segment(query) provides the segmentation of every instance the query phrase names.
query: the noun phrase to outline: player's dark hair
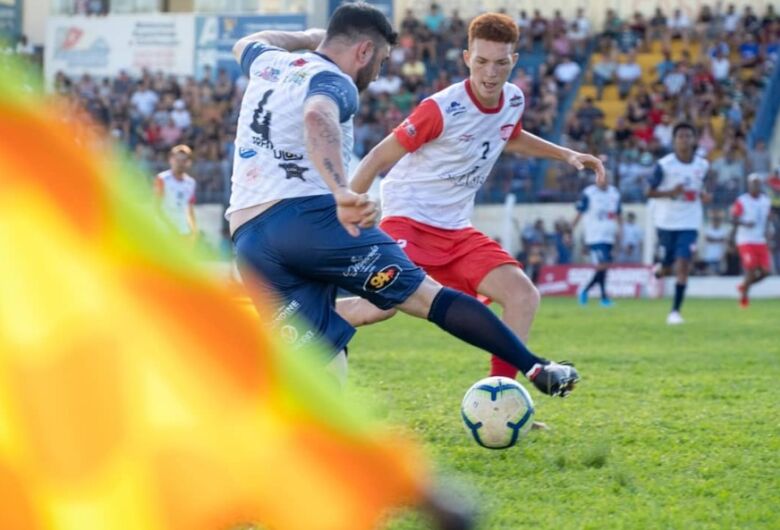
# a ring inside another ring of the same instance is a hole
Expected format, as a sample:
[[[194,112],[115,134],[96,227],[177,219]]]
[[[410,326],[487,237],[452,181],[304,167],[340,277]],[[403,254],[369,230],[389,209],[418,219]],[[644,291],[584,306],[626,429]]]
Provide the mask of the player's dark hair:
[[[675,124],[673,128],[672,135],[673,138],[676,137],[678,131],[683,129],[687,129],[691,131],[695,137],[697,135],[697,131],[695,127],[692,123],[686,121],[682,121]]]
[[[336,9],[330,19],[326,33],[325,42],[329,41],[335,38],[343,38],[350,41],[367,36],[377,43],[381,40],[392,46],[397,43],[397,35],[389,21],[379,9],[364,2],[344,3]]]

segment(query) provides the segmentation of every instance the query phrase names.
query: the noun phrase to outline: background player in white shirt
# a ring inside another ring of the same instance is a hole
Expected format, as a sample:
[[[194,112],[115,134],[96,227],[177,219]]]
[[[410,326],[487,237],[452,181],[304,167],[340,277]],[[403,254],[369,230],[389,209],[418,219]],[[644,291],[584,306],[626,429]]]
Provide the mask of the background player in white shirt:
[[[382,205],[384,218],[380,226],[400,244],[411,259],[442,284],[472,295],[480,294],[497,302],[502,308],[504,321],[521,339],[526,340],[540,299],[539,292],[512,257],[494,241],[471,226],[470,220],[476,192],[487,178],[498,157],[504,150],[524,155],[565,161],[580,169],[587,167],[595,170],[599,181],[605,179],[603,165],[598,158],[555,145],[522,130],[521,119],[526,99],[521,90],[507,81],[518,58],[515,52],[518,35],[517,24],[507,15],[487,13],[474,18],[469,27],[469,45],[462,55],[470,71],[468,80],[454,84],[424,100],[403,123],[366,155],[353,176],[351,187],[358,192],[365,192],[379,173],[392,167],[382,183]],[[493,356],[490,374],[516,377],[517,369]]]
[[[667,324],[675,325],[684,323],[680,311],[684,298],[692,258],[695,252],[699,229],[703,219],[703,210],[702,203],[711,200],[704,188],[704,184],[709,168],[709,162],[695,154],[697,142],[696,130],[692,124],[683,121],[673,127],[673,152],[658,161],[647,196],[654,199],[654,222],[657,230],[659,243],[660,263],[656,265],[656,276],[660,277],[670,273],[673,265],[677,279],[672,309],[667,318]]]
[[[606,277],[609,266],[613,261],[613,249],[620,239],[620,234],[622,225],[621,210],[621,200],[619,191],[613,186],[604,182],[598,185],[590,185],[584,189],[580,198],[576,204],[577,214],[572,223],[573,230],[581,219],[584,218],[584,236],[586,245],[588,245],[592,262],[595,267],[594,275],[590,281],[579,293],[579,301],[582,306],[588,303],[588,291],[597,284],[600,288],[602,306],[609,307],[613,305],[606,292]]]
[[[163,214],[173,227],[176,232],[193,240],[197,237],[197,226],[195,216],[194,207],[196,196],[196,181],[185,172],[192,166],[192,150],[184,144],[175,146],[170,150],[169,159],[170,169],[159,173],[154,182],[154,191]]]
[[[771,209],[771,202],[767,195],[762,192],[762,177],[758,174],[754,173],[748,176],[748,192],[738,197],[732,207],[731,212],[736,234],[735,241],[739,252],[745,276],[743,282],[739,287],[741,295],[739,304],[743,307],[748,307],[749,303],[748,293],[751,286],[763,280],[769,273],[771,267],[767,242],[768,222]]]
[[[359,93],[376,78],[397,37],[388,20],[376,7],[361,2],[343,4],[334,11],[324,35],[320,29],[303,32],[264,31],[239,40],[233,51],[249,81],[243,97],[237,126],[232,192],[228,216],[242,278],[259,307],[272,302],[278,309],[271,323],[294,350],[316,341],[327,355],[328,370],[341,381],[346,374],[346,347],[355,332],[354,326],[335,311],[336,290],[342,288],[385,310],[395,307],[409,314],[429,320],[459,339],[498,356],[521,369],[539,390],[549,395],[566,396],[579,378],[575,368],[540,359],[528,350],[519,338],[486,307],[472,297],[440,285],[409,260],[393,239],[374,226],[377,205],[365,195],[348,189],[345,168],[353,147],[353,118],[359,107]],[[291,54],[291,50],[310,50],[300,54]]]

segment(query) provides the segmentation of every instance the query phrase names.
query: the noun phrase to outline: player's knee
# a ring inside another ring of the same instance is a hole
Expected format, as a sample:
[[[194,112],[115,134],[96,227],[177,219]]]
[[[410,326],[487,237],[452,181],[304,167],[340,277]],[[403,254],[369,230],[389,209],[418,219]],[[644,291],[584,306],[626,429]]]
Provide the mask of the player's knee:
[[[511,283],[506,290],[502,300],[496,300],[504,306],[514,304],[521,308],[536,311],[541,301],[541,295],[538,289],[526,275],[519,271],[518,274],[512,276]]]

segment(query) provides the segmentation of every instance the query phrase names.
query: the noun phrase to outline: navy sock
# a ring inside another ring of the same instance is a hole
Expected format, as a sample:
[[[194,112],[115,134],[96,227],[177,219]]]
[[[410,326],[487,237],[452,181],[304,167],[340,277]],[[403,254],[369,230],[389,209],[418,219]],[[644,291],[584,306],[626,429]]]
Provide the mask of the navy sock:
[[[532,354],[520,340],[489,308],[474,298],[455,290],[444,287],[436,294],[427,318],[452,335],[472,345],[494,354],[513,365],[525,374],[537,363],[546,363],[546,361]]]
[[[595,285],[598,283],[598,279],[599,271],[597,271],[593,276],[591,280],[584,289],[583,291],[586,293]]]
[[[600,287],[601,297],[603,299],[607,299],[606,290],[606,278],[607,270],[602,270],[597,272],[596,276],[598,277],[598,283]]]
[[[683,302],[686,288],[688,284],[681,284],[677,283],[675,286],[675,295],[674,300],[673,311],[679,311]]]

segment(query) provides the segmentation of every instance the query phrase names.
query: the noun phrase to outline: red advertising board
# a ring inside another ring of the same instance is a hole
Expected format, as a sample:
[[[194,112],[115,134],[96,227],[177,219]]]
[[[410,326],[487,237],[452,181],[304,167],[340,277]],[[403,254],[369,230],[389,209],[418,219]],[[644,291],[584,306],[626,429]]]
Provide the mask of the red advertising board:
[[[663,296],[663,282],[656,279],[653,274],[650,266],[640,265],[613,265],[609,270],[607,277],[607,294],[613,298],[639,298],[644,297],[655,298]],[[562,265],[544,266],[539,274],[537,286],[543,296],[575,296],[583,286],[589,282],[594,273],[594,266],[583,264],[581,265]],[[598,288],[593,288],[590,292],[590,296],[599,296]]]

